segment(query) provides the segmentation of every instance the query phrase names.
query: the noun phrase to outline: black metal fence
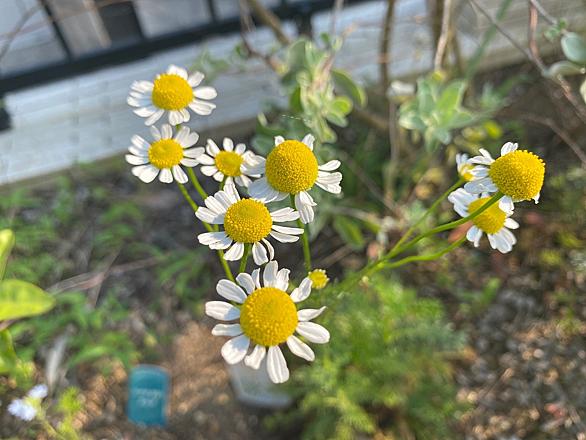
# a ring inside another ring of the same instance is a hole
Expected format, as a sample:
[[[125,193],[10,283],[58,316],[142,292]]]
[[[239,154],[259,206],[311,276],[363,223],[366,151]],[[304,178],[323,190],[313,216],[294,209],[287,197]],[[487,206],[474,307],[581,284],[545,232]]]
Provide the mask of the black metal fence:
[[[210,36],[238,32],[241,24],[239,15],[225,18],[219,17],[214,0],[206,0],[210,20],[203,24],[187,29],[154,37],[146,37],[142,32],[131,1],[115,3],[119,6],[127,9],[113,14],[110,9],[112,2],[102,7],[98,11],[103,20],[106,28],[110,34],[117,32],[116,43],[105,49],[77,56],[73,53],[60,27],[59,20],[55,17],[52,9],[46,0],[37,0],[42,5],[65,55],[63,60],[53,62],[0,76],[0,98],[9,92],[73,76],[111,65],[119,64],[143,58],[155,52],[196,42]],[[306,30],[311,28],[311,18],[313,14],[334,7],[336,0],[280,0],[279,5],[271,9],[281,19],[295,21],[300,29]],[[107,14],[125,17],[123,22],[109,20]],[[345,0],[345,4],[366,2],[371,0]]]

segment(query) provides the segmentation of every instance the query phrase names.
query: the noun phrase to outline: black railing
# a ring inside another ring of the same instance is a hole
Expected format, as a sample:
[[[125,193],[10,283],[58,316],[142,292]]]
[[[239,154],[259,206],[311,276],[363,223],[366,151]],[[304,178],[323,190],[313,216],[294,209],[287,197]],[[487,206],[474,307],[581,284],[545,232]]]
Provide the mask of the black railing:
[[[143,58],[156,52],[175,47],[191,44],[210,36],[236,32],[240,30],[241,23],[239,15],[220,19],[216,10],[214,0],[206,0],[210,18],[210,22],[187,29],[154,37],[146,37],[140,31],[138,38],[132,42],[126,42],[109,47],[105,49],[77,56],[73,54],[64,37],[58,22],[46,0],[38,0],[44,8],[53,27],[66,56],[64,60],[53,62],[0,76],[0,98],[9,92],[73,76],[112,65],[119,64]],[[311,27],[311,15],[332,8],[336,0],[304,0],[300,1],[280,0],[279,6],[271,9],[281,20],[292,20],[296,22],[299,29],[306,33]],[[352,4],[371,1],[373,0],[345,0],[345,4]]]

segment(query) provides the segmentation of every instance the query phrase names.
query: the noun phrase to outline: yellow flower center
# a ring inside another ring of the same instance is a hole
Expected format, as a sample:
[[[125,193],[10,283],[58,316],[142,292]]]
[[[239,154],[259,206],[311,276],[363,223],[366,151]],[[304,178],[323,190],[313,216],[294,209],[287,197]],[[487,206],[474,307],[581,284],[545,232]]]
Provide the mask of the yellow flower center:
[[[176,165],[178,165],[183,158],[183,148],[178,142],[172,139],[164,139],[153,142],[148,150],[149,162],[160,169],[171,168]]]
[[[488,234],[495,234],[503,228],[506,218],[506,213],[500,209],[497,202],[471,220],[475,225],[484,232]],[[469,204],[468,211],[470,215],[487,203],[492,198],[488,197],[480,198]]]
[[[152,100],[154,105],[159,108],[166,110],[180,110],[186,108],[189,103],[193,100],[193,90],[186,80],[175,74],[160,74],[154,82],[154,87],[152,93]]]
[[[279,289],[272,287],[264,287],[254,291],[251,295],[247,297],[240,310],[240,324],[245,335],[257,344],[268,347],[277,345],[285,342],[294,332],[297,326],[298,320],[296,306],[287,293]]]
[[[243,158],[238,154],[234,152],[224,151],[220,151],[215,158],[215,164],[219,171],[223,173],[225,176],[236,177],[241,175],[240,167],[243,162]]]
[[[268,156],[266,160],[266,176],[269,184],[275,189],[284,193],[295,194],[310,189],[316,181],[318,174],[318,165],[316,157],[310,149],[304,143],[294,140],[287,140],[275,147]]]
[[[489,174],[492,180],[500,191],[504,194],[511,197],[515,201],[529,200],[535,197],[541,190],[543,183],[545,171],[545,165],[541,158],[530,152],[523,150],[518,150],[500,157],[492,163],[489,170]]]
[[[251,199],[242,199],[230,206],[227,210],[224,220],[224,226],[226,234],[234,241],[242,243],[254,243],[259,241],[269,235],[273,222],[270,214],[264,203]]]
[[[458,172],[463,179],[468,182],[472,180],[474,176],[469,172],[474,168],[474,165],[469,164],[465,163],[458,168]]]
[[[308,273],[309,278],[312,282],[312,288],[319,290],[325,287],[329,283],[329,279],[325,270],[323,269],[316,269]]]

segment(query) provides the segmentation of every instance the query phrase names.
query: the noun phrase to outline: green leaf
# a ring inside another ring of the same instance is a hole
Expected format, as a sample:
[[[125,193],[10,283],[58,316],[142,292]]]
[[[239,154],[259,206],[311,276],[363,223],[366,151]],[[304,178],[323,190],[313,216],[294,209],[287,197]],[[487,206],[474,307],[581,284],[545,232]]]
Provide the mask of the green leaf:
[[[365,243],[365,239],[363,235],[358,221],[347,217],[339,216],[335,218],[333,225],[335,229],[344,241],[354,249],[359,249],[363,248]]]
[[[49,310],[54,306],[55,302],[54,298],[38,287],[30,283],[20,280],[11,279],[0,282],[0,321],[5,320],[32,316],[42,314]]]
[[[545,74],[547,77],[554,78],[573,75],[586,73],[586,69],[585,68],[570,61],[564,60],[553,64],[547,69]]]
[[[15,237],[13,232],[10,229],[0,230],[0,281],[4,275],[7,262],[8,259],[15,242]]]
[[[292,93],[291,94],[289,100],[289,104],[292,111],[296,113],[302,113],[303,111],[303,107],[301,99],[301,91],[300,87],[296,87]]]
[[[11,336],[9,331],[7,329],[0,331],[0,374],[4,374],[10,372],[15,366],[18,361],[13,345]]]
[[[561,42],[562,49],[565,55],[569,60],[583,65],[586,64],[586,40],[582,37],[575,33],[569,32],[562,37]]]
[[[345,127],[349,124],[348,123],[347,119],[341,114],[333,111],[326,113],[326,119],[333,124],[340,127]]]
[[[364,107],[367,102],[367,96],[365,90],[354,81],[347,72],[339,69],[333,69],[331,73],[334,84],[338,92],[344,93],[346,95],[355,103],[360,107]]]
[[[464,92],[466,89],[467,85],[466,81],[461,80],[457,80],[452,82],[442,91],[439,99],[436,106],[436,110],[440,112],[448,112],[451,110],[457,109],[459,107],[463,97]]]
[[[582,97],[586,104],[586,81],[585,79],[582,83],[582,85],[580,87],[580,92],[582,96]]]
[[[351,112],[352,108],[352,102],[349,98],[345,97],[336,97],[331,104],[331,111],[345,116]]]

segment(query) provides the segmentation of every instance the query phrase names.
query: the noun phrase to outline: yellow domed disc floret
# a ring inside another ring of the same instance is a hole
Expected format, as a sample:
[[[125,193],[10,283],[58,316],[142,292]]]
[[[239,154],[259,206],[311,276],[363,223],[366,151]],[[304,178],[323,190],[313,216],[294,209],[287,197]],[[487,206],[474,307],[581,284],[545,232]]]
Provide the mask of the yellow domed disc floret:
[[[152,103],[159,108],[166,110],[180,110],[186,108],[189,103],[193,100],[193,90],[186,80],[175,74],[161,74],[155,79],[152,94]]]
[[[269,235],[273,222],[270,214],[264,203],[251,199],[242,199],[230,206],[227,210],[224,220],[224,226],[226,234],[234,241],[242,243],[254,243],[259,241]]]
[[[241,171],[240,168],[243,162],[242,156],[234,152],[226,151],[220,151],[215,158],[215,164],[219,171],[223,173],[225,176],[236,177],[241,175]]]
[[[176,165],[178,165],[183,158],[183,148],[178,142],[172,139],[161,139],[163,140],[156,141],[152,143],[148,151],[149,162],[160,169],[170,168]]]
[[[506,218],[505,212],[500,209],[497,202],[471,220],[479,229],[488,234],[495,234],[503,228]],[[470,215],[486,204],[492,198],[488,197],[475,200],[469,204],[468,211]]]
[[[299,141],[293,140],[287,140],[276,146],[269,154],[266,160],[266,175],[268,183],[275,189],[284,193],[295,194],[310,189],[314,184],[318,175],[318,165],[316,157],[310,149],[306,145]]]
[[[490,177],[501,193],[511,197],[515,201],[529,200],[538,195],[542,187],[545,173],[545,165],[541,158],[530,152],[523,150],[517,150],[500,157],[491,164],[489,171]]]
[[[324,288],[328,284],[329,280],[326,271],[323,269],[316,269],[308,273],[308,277],[312,282],[312,287],[318,290]]]
[[[294,332],[297,326],[298,320],[296,306],[288,294],[282,290],[272,287],[264,287],[254,291],[251,295],[247,297],[240,310],[240,324],[245,335],[257,344],[268,347],[277,345],[285,342]]]

